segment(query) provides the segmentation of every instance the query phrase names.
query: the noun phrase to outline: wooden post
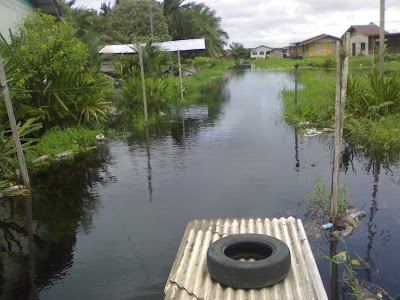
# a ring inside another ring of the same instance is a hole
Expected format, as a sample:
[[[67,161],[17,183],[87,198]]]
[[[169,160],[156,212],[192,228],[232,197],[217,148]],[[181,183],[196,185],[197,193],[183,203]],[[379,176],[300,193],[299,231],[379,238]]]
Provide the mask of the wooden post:
[[[334,144],[334,151],[333,172],[332,179],[331,202],[331,214],[330,219],[332,223],[335,223],[337,217],[338,197],[339,168],[340,166],[340,157],[342,145],[343,123],[347,86],[348,64],[350,52],[350,40],[349,33],[346,34],[342,42],[337,42],[337,64],[336,89],[335,112],[335,121]]]
[[[298,69],[299,65],[297,62],[295,65],[295,94],[294,98],[295,106],[295,111],[297,111],[298,103]]]
[[[380,25],[379,44],[379,74],[382,76],[384,72],[384,54],[385,34],[384,28],[385,12],[385,0],[380,0]]]
[[[178,48],[178,62],[179,70],[180,84],[181,100],[183,101],[184,99],[183,94],[183,90],[182,75],[181,64],[180,55],[180,51]]]
[[[142,90],[143,96],[144,110],[145,124],[147,127],[148,123],[147,106],[146,92],[145,83],[144,71],[143,58],[143,52],[142,47],[138,42],[137,47],[139,55],[139,61],[141,76]]]
[[[30,181],[28,172],[21,143],[13,109],[10,95],[7,82],[5,71],[1,55],[0,56],[0,73],[1,85],[3,89],[5,102],[9,120],[16,149],[18,159],[25,187],[30,189]]]

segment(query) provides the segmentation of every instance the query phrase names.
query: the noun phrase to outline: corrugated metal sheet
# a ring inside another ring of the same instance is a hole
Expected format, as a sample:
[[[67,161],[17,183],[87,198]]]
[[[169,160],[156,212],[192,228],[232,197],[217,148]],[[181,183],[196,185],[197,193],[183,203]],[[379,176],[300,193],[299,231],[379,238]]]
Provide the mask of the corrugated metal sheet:
[[[122,44],[118,45],[107,45],[103,47],[99,50],[99,53],[104,54],[135,54],[136,52],[136,50],[134,50],[134,45],[132,44]]]
[[[205,40],[203,39],[189,39],[185,40],[181,40],[162,42],[158,43],[154,43],[154,45],[158,46],[163,50],[172,52],[180,50],[180,51],[199,50],[204,50],[205,48]]]
[[[321,300],[327,300],[328,298],[325,290],[306,236],[301,220],[291,217],[271,220],[267,219],[226,219],[193,221],[188,224],[164,290],[165,299],[185,299],[189,300],[200,299],[217,299],[266,299],[275,300],[279,299],[308,300],[314,299]],[[206,261],[207,249],[211,243],[225,236],[241,233],[254,233],[270,235],[284,241],[290,247],[292,264],[290,272],[284,280],[268,288],[244,290],[225,287],[212,280],[208,272]]]
[[[172,52],[180,50],[181,51],[197,50],[201,50],[205,49],[205,39],[189,39],[187,40],[181,40],[164,42],[154,43],[152,45],[159,47],[163,50]],[[103,47],[99,50],[99,53],[118,54],[135,54],[136,52],[134,44],[121,44],[119,45],[107,45]]]

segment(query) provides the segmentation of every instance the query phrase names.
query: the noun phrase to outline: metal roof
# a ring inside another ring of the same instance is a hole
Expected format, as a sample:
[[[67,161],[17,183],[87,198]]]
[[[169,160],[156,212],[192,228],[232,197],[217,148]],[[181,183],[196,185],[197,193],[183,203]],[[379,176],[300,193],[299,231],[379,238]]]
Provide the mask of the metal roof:
[[[306,45],[324,38],[331,38],[336,40],[340,40],[340,38],[330,35],[326,34],[322,34],[317,36],[298,42],[297,42],[293,44],[302,45]]]
[[[350,32],[357,31],[363,34],[363,35],[372,36],[376,36],[380,34],[380,27],[375,24],[372,23],[368,25],[353,25],[345,32]],[[385,30],[385,34],[388,34],[387,30],[386,32]]]
[[[200,299],[266,299],[273,300],[284,299],[309,300],[313,299],[320,300],[327,300],[328,298],[325,290],[304,229],[301,220],[291,217],[278,219],[237,219],[195,220],[188,224],[164,290],[165,299],[185,299],[189,300]],[[211,278],[208,272],[206,260],[207,250],[211,243],[225,236],[240,233],[254,233],[270,235],[284,241],[289,247],[291,254],[291,270],[284,280],[270,287],[259,289],[234,289],[222,286]]]
[[[172,52],[177,51],[202,50],[206,49],[205,48],[205,39],[189,39],[185,40],[180,40],[163,42],[157,43],[153,43],[154,46],[158,46],[159,47],[163,50]]]
[[[108,54],[135,54],[136,52],[136,50],[134,50],[134,45],[132,44],[122,44],[118,45],[107,45],[103,47],[99,50],[99,53],[103,54],[107,53]]]
[[[181,40],[164,42],[154,43],[151,45],[159,47],[163,50],[172,52],[180,50],[181,51],[197,50],[201,50],[205,49],[205,39],[189,39],[187,40]],[[121,44],[119,45],[107,45],[103,47],[99,50],[99,53],[118,54],[135,54],[136,52],[134,44]]]
[[[42,10],[43,13],[52,15],[58,17],[60,17],[59,8],[57,0],[31,0],[32,4],[37,8],[41,10]]]

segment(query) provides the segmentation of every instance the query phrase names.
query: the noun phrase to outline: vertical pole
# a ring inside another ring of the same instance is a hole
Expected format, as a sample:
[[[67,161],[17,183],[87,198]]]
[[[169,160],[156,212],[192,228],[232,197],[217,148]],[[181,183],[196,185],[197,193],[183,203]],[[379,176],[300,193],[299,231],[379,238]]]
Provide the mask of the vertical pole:
[[[379,74],[382,76],[384,72],[384,53],[385,33],[384,29],[385,11],[385,0],[380,0],[380,25],[379,44]]]
[[[298,69],[299,65],[297,62],[295,65],[295,94],[294,96],[295,100],[294,98],[295,106],[295,111],[297,111],[298,103]]]
[[[346,96],[347,86],[348,64],[350,52],[350,42],[349,33],[346,34],[342,42],[337,42],[337,64],[336,89],[335,112],[335,121],[334,144],[334,156],[332,180],[331,201],[331,214],[330,219],[332,223],[335,223],[337,218],[338,196],[339,169],[340,165],[340,157],[342,145],[343,123],[345,102]]]
[[[4,92],[4,98],[12,132],[13,137],[16,149],[18,159],[25,187],[29,189],[30,187],[30,181],[28,172],[21,143],[13,109],[11,99],[7,82],[6,77],[5,71],[1,55],[0,56],[0,79],[2,88]]]
[[[145,123],[146,127],[148,124],[147,105],[146,93],[145,82],[144,72],[143,57],[143,52],[142,47],[138,42],[137,47],[139,55],[139,60],[141,75],[142,90],[143,96],[144,109]]]
[[[149,8],[150,17],[150,21],[151,35],[151,41],[155,40],[154,39],[154,35],[153,22],[153,15],[152,8]]]
[[[178,48],[178,63],[179,69],[180,85],[181,99],[183,102],[184,98],[183,95],[183,91],[182,74],[181,64],[180,55],[180,51]]]

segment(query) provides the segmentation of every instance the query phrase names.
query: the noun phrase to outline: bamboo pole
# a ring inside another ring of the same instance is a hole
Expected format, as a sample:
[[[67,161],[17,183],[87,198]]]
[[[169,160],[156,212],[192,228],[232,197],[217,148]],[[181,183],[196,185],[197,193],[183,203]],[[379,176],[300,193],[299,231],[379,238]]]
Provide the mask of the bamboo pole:
[[[184,99],[183,94],[183,90],[182,75],[181,62],[180,55],[180,51],[178,48],[178,62],[179,70],[180,84],[181,100],[183,101]]]
[[[295,106],[295,111],[297,111],[298,101],[298,69],[299,65],[297,62],[295,65],[295,94],[294,96],[295,100],[294,98]]]
[[[384,54],[385,34],[384,28],[385,12],[385,0],[380,0],[380,24],[379,43],[379,74],[382,76],[384,72]]]
[[[20,140],[18,129],[16,122],[14,113],[10,94],[8,86],[4,67],[1,55],[0,56],[0,75],[1,85],[3,90],[5,103],[14,141],[16,149],[18,159],[25,187],[30,189],[30,181],[28,172],[22,147]]]
[[[348,65],[350,50],[350,34],[347,32],[342,42],[337,42],[337,60],[336,89],[335,112],[335,121],[334,144],[334,151],[333,172],[332,179],[331,202],[331,215],[330,219],[333,224],[336,220],[338,212],[337,210],[338,204],[338,187],[339,177],[340,157],[342,145],[343,125],[345,103],[347,87]]]
[[[144,73],[143,56],[143,52],[142,47],[138,42],[137,46],[139,57],[139,61],[141,77],[142,88],[143,100],[144,110],[145,124],[146,126],[148,125],[148,121],[147,102],[146,94],[145,81]]]

